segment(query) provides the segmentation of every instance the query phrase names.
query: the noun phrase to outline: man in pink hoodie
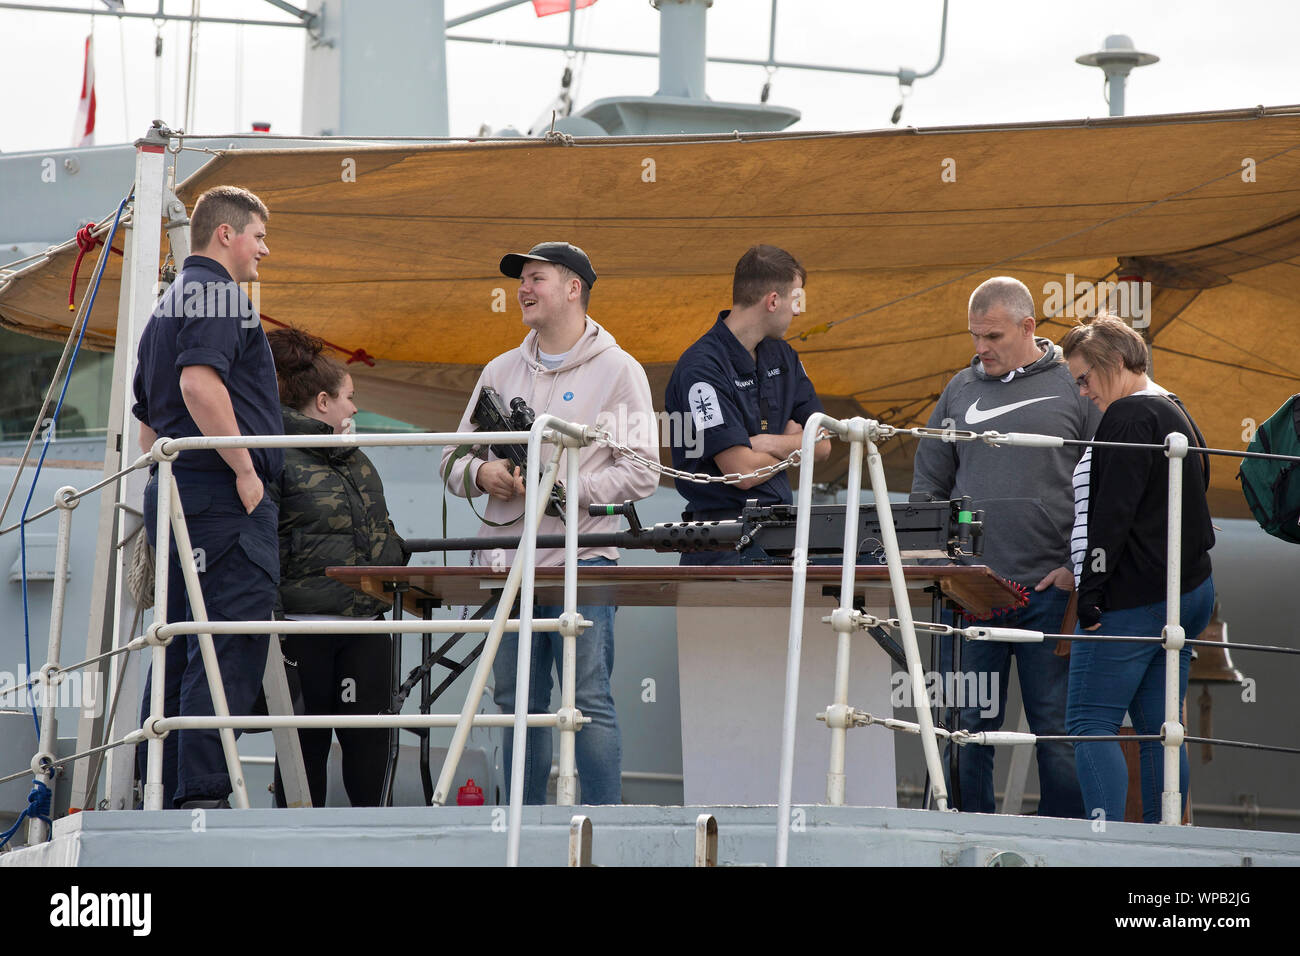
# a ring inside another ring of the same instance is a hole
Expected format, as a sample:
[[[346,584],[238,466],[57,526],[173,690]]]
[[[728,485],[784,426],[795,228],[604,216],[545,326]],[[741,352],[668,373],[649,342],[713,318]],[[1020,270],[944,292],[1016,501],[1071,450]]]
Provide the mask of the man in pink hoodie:
[[[539,414],[550,413],[571,422],[602,425],[614,433],[615,440],[658,462],[657,427],[647,378],[640,364],[618,346],[612,335],[585,314],[596,275],[585,252],[566,242],[545,242],[522,254],[509,254],[500,261],[501,273],[520,281],[517,293],[524,323],[531,330],[520,346],[489,361],[479,379],[457,431],[473,431],[470,421],[481,387],[492,386],[507,403],[520,396]],[[577,638],[576,706],[590,721],[576,734],[576,763],[584,804],[621,803],[621,741],[610,685],[614,657],[613,606],[579,606],[579,614],[595,624]],[[480,534],[521,535],[525,487],[522,473],[484,447],[453,461],[453,446],[444,448],[441,471],[449,491],[460,496],[490,496],[483,518],[503,527],[483,527]],[[587,516],[587,504],[647,498],[657,486],[656,474],[604,445],[594,443],[580,450],[579,486],[565,491],[579,497],[579,533],[619,531],[620,518]],[[529,713],[551,712],[552,671],[561,672],[562,638],[550,631],[533,635]],[[544,804],[551,762],[552,732],[548,727],[528,730],[525,766],[525,803]],[[494,662],[495,700],[503,713],[514,712],[518,634],[506,633]],[[616,548],[579,548],[579,563],[589,565],[617,563]],[[477,552],[478,564],[503,567],[513,561],[514,551]],[[537,566],[562,566],[562,549],[538,550]],[[563,534],[563,525],[557,517],[543,517],[539,534]],[[563,608],[539,606],[533,610],[536,617],[558,617]],[[512,748],[512,733],[506,732],[505,751]]]

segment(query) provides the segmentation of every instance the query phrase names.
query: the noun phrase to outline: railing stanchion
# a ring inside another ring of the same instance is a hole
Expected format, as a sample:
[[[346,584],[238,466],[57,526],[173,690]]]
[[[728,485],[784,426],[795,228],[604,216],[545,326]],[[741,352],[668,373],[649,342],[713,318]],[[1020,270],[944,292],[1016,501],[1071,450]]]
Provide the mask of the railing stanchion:
[[[562,650],[560,742],[556,805],[573,806],[577,801],[576,750],[577,715],[576,700],[576,649],[578,637],[582,630],[577,609],[577,559],[579,465],[579,448],[565,438],[566,480],[567,487],[566,504],[564,603],[562,619],[570,622],[561,628]]]
[[[167,623],[170,555],[170,520],[173,479],[171,458],[162,458],[158,463],[156,474],[157,502],[155,549],[155,573],[154,630]],[[164,742],[162,738],[150,736],[147,745],[146,781],[144,789],[144,810],[163,810],[164,785],[163,780]],[[151,654],[150,720],[162,719],[165,715],[166,646],[154,644]],[[162,438],[153,447],[160,452]]]
[[[844,805],[846,796],[846,778],[845,771],[849,708],[848,699],[852,635],[856,629],[852,622],[855,571],[857,556],[863,452],[863,441],[854,438],[850,443],[849,466],[846,488],[846,504],[839,606],[839,613],[832,617],[837,642],[834,683],[834,703],[827,711],[827,722],[831,736],[830,761],[827,779],[827,803],[834,806]]]
[[[824,427],[840,435],[844,430],[843,423],[820,412],[810,416],[804,427],[801,449],[796,526],[796,544],[792,556],[792,586],[778,791],[777,845],[776,866],[785,866],[788,858],[799,677],[802,646],[803,613],[807,576],[807,552],[810,533],[809,518],[812,496],[813,457],[819,429]]]
[[[886,560],[895,609],[901,626],[901,636],[912,687],[912,699],[917,702],[916,710],[924,756],[931,783],[932,804],[940,811],[948,809],[946,789],[930,709],[924,703],[928,699],[912,613],[906,585],[881,456],[872,438],[877,432],[878,423],[871,421],[866,423],[866,443],[867,461]]]
[[[1181,580],[1182,480],[1184,460],[1190,443],[1185,435],[1175,432],[1167,436],[1168,480],[1167,557],[1166,592],[1167,616],[1164,631],[1166,653],[1166,701],[1164,725],[1162,729],[1164,752],[1161,824],[1180,825],[1182,817],[1181,794],[1181,751],[1185,729],[1182,724],[1179,706],[1180,676],[1180,659],[1185,637],[1180,621]]]
[[[462,754],[489,675],[522,580],[523,565],[517,558],[511,565],[490,629],[487,633],[461,714],[447,752],[433,796],[433,805],[443,805],[449,795],[459,761]],[[561,449],[557,448],[556,454],[547,470],[550,481],[543,494],[548,497],[553,484]]]
[[[558,419],[544,413],[536,418],[529,437],[525,487],[524,530],[515,562],[522,567],[516,679],[514,732],[511,759],[511,779],[507,847],[507,866],[518,866],[525,778],[527,731],[526,722],[529,706],[533,608],[537,529],[558,470],[559,460],[564,451],[562,437],[556,434],[556,448],[543,479],[539,481],[541,446],[545,429]],[[568,491],[576,496],[577,488]]]
[[[191,619],[198,624],[207,623],[208,619],[194,555],[174,473],[171,477],[171,495],[170,508],[178,555],[191,612]],[[226,717],[230,716],[212,633],[197,633],[194,637],[198,643],[215,716]],[[249,809],[249,799],[237,750],[234,729],[221,727],[219,735],[231,785],[234,804],[239,809]]]
[[[37,759],[43,758],[54,759],[53,749],[58,739],[56,713],[57,689],[63,678],[58,669],[61,656],[61,635],[66,598],[72,511],[77,506],[77,499],[68,499],[67,494],[75,494],[76,489],[65,485],[55,492],[55,501],[59,508],[59,514],[51,605],[47,661],[40,674],[43,698]],[[50,834],[49,826],[42,820],[31,818],[28,833],[30,846],[45,841]],[[44,774],[53,799],[57,776],[52,765],[47,774],[36,766],[34,761],[33,772],[39,781]]]

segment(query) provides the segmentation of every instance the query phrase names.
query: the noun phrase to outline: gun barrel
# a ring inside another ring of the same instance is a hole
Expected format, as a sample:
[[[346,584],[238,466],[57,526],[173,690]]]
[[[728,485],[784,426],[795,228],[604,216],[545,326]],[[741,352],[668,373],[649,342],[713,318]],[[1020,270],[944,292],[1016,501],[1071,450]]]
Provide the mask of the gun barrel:
[[[599,548],[606,547],[653,550],[665,553],[676,553],[733,548],[742,536],[745,527],[738,521],[668,523],[656,525],[639,532],[584,533],[578,534],[578,547],[583,548]],[[451,538],[413,538],[405,540],[408,549],[414,552],[478,550],[489,551],[495,549],[518,550],[520,538],[511,535]],[[559,549],[565,547],[565,536],[560,534],[538,535],[537,544],[538,549]]]
[[[489,551],[496,549],[517,550],[521,541],[517,536],[501,535],[493,536],[442,538],[406,538],[407,548],[413,552],[458,551],[476,550]],[[578,538],[578,547],[646,547],[625,541],[628,535],[622,532],[608,533],[580,534]],[[538,549],[559,549],[565,546],[565,536],[561,534],[538,535],[537,542]]]

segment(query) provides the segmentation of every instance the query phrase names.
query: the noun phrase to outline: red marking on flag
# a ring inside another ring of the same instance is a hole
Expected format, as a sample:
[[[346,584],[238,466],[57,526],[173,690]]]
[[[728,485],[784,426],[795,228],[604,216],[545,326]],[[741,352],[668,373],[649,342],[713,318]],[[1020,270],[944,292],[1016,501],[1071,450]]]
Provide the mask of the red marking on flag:
[[[532,0],[536,15],[539,17],[568,12],[570,8],[570,0]],[[581,10],[594,4],[597,0],[577,0],[575,9]]]
[[[93,37],[87,36],[85,43],[85,54],[83,72],[83,83],[78,104],[76,125],[73,138],[73,146],[94,146],[94,135],[96,112],[96,99],[94,86]]]

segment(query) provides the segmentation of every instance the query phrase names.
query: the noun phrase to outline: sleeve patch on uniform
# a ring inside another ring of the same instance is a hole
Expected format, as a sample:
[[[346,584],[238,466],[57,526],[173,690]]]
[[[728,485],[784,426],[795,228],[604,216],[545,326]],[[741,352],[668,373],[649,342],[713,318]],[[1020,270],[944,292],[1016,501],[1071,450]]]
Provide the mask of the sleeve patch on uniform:
[[[713,386],[706,382],[697,382],[689,388],[688,397],[689,407],[696,426],[697,430],[704,430],[724,423],[721,407]]]

